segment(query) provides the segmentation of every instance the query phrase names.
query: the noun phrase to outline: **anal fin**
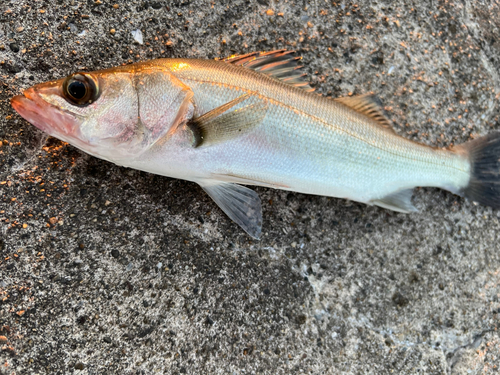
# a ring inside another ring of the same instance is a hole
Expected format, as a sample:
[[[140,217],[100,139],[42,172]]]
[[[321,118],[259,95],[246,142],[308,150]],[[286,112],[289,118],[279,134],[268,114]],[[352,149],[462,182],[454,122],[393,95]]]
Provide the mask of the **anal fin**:
[[[413,193],[413,189],[407,189],[409,190],[404,190],[394,193],[383,198],[378,200],[373,200],[369,202],[372,204],[384,208],[403,213],[407,213],[414,212],[418,211],[411,202],[411,198]]]
[[[225,213],[232,220],[236,223],[247,233],[254,238],[258,240],[261,234],[262,218],[261,200],[256,192],[246,187],[232,183],[213,181],[199,182],[200,185]]]

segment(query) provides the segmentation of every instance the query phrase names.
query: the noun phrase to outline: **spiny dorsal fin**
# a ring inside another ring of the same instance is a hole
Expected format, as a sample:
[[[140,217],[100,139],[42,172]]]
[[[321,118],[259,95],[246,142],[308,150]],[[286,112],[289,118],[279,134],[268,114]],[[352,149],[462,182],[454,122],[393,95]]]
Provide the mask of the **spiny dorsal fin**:
[[[395,133],[391,123],[385,116],[379,100],[375,95],[371,94],[359,95],[361,96],[347,97],[333,99],[339,102],[364,115],[374,120],[382,127],[393,133]]]
[[[293,86],[301,88],[312,93],[315,89],[311,87],[305,77],[306,75],[302,70],[303,66],[297,65],[301,58],[295,55],[295,51],[277,50],[269,52],[254,52],[242,55],[237,55],[224,59],[223,61],[234,65],[243,66],[265,74],[282,81]]]

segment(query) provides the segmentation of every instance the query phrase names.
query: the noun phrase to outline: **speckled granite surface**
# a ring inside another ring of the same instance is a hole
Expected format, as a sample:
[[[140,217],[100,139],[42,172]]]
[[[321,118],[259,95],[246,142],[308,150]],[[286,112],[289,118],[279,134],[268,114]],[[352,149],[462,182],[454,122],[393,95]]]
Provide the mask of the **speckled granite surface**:
[[[499,128],[500,7],[498,2],[400,2],[369,1],[351,2],[275,0],[217,2],[203,1],[52,1],[4,0],[0,5],[0,369],[0,374],[388,374],[495,374],[499,368],[500,340],[497,332],[500,304],[499,212],[436,189],[416,189],[413,200],[420,213],[404,215],[347,201],[257,188],[263,201],[264,221],[262,241],[251,241],[196,185],[123,168],[98,160],[41,133],[11,110],[8,98],[37,82],[63,77],[79,69],[93,70],[158,57],[218,58],[254,50],[295,49],[303,56],[312,83],[321,94],[336,96],[374,92],[379,96],[399,135],[440,148]],[[132,31],[141,29],[144,45],[135,42]]]

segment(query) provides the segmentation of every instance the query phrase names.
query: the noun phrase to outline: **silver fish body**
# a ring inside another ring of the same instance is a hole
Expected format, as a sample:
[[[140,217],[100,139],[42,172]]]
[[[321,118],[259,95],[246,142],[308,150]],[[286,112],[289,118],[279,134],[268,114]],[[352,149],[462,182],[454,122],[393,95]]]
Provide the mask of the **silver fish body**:
[[[382,127],[374,120],[337,101],[293,87],[262,74],[246,69],[215,61],[203,60],[157,60],[158,65],[168,70],[193,91],[197,112],[202,114],[233,100],[244,94],[248,94],[256,101],[264,101],[267,105],[265,118],[251,133],[208,147],[193,148],[189,142],[190,134],[180,134],[158,147],[152,147],[134,161],[132,167],[155,173],[194,181],[216,179],[242,181],[305,193],[345,198],[369,204],[397,192],[419,186],[430,186],[443,188],[457,192],[468,183],[470,176],[470,165],[468,160],[460,154],[452,151],[433,148],[410,141]],[[189,127],[181,131],[189,133]]]
[[[401,137],[392,130],[371,96],[331,99],[314,94],[300,78],[294,59],[287,52],[278,51],[268,54],[251,54],[224,61],[189,59],[163,59],[92,73],[71,76],[64,80],[38,85],[12,100],[13,107],[29,121],[45,131],[94,155],[121,165],[171,177],[193,181],[201,185],[225,212],[253,237],[259,237],[261,229],[261,201],[253,191],[240,185],[257,185],[313,194],[344,198],[403,212],[415,211],[410,201],[412,189],[417,186],[439,187],[495,207],[500,206],[498,180],[491,178],[491,171],[499,169],[497,154],[500,149],[497,133],[452,149],[440,149],[418,144]],[[54,124],[55,119],[65,126]]]

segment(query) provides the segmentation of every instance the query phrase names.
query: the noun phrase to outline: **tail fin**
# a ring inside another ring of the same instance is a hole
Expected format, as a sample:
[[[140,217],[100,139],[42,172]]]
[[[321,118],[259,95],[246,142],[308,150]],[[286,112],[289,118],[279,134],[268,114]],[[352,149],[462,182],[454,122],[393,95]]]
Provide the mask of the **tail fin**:
[[[484,205],[492,207],[496,209],[500,209],[500,132],[495,132],[466,143],[457,147],[468,153],[471,164],[471,175],[469,183],[461,192],[466,198]]]

